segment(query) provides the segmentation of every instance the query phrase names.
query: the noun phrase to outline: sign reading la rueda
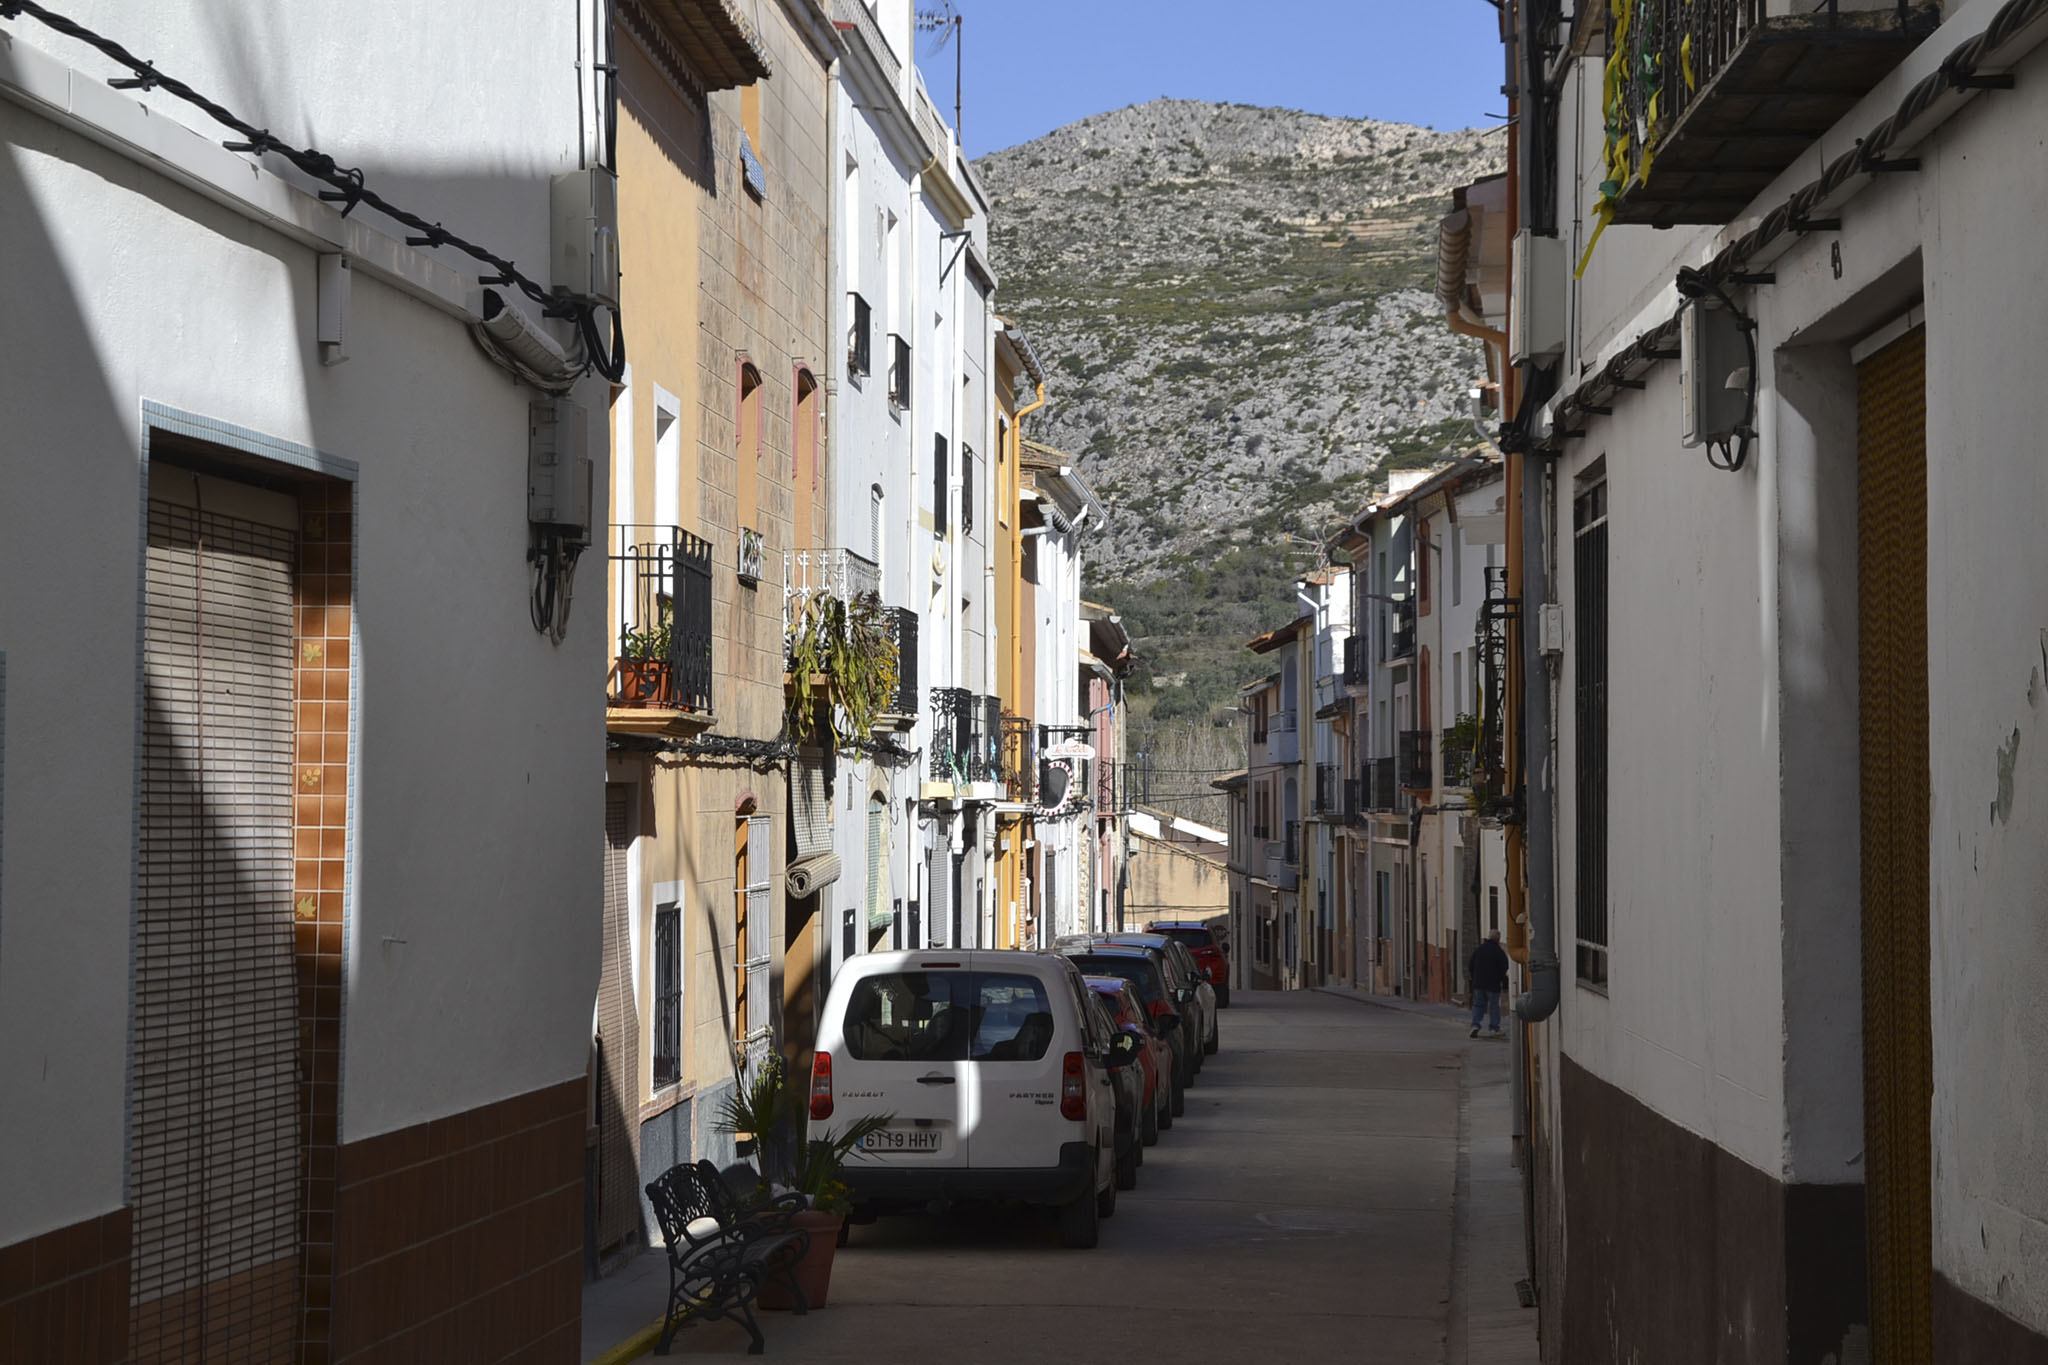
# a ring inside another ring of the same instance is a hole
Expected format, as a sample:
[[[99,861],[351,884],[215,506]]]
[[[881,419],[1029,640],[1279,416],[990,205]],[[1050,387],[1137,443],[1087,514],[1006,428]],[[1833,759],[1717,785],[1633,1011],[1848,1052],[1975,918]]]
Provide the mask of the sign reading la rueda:
[[[1044,751],[1047,758],[1092,759],[1096,756],[1094,748],[1085,742],[1068,740],[1050,746]]]

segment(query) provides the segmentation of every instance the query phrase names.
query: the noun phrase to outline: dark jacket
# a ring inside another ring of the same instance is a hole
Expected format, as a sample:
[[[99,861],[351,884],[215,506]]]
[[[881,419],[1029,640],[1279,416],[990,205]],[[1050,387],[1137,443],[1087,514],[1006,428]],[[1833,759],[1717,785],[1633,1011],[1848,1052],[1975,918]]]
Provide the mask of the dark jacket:
[[[1491,940],[1485,940],[1473,951],[1469,964],[1471,983],[1475,989],[1494,991],[1505,990],[1508,980],[1509,960],[1501,945]]]

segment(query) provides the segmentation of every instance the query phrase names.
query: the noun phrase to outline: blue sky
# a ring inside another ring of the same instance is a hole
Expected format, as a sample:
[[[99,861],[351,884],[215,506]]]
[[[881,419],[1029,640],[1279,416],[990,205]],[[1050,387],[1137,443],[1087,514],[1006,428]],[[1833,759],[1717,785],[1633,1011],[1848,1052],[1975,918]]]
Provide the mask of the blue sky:
[[[964,142],[973,157],[1025,141],[1079,118],[1161,96],[1281,106],[1334,115],[1372,117],[1444,128],[1492,125],[1486,114],[1506,112],[1496,10],[1485,0],[952,0],[964,19]],[[928,35],[919,43],[919,61],[934,100],[952,116],[955,61],[951,47],[936,52]],[[938,0],[915,0],[920,11],[938,8]]]

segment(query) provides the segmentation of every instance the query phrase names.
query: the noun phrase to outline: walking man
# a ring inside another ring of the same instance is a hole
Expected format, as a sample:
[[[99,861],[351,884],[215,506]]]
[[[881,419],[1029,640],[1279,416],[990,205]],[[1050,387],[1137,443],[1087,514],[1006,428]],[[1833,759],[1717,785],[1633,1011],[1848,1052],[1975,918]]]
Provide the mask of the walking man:
[[[1496,930],[1473,951],[1468,966],[1471,985],[1472,1020],[1471,1037],[1479,1038],[1482,1015],[1489,1014],[1489,1037],[1502,1037],[1500,1016],[1502,996],[1507,984],[1509,960],[1499,941],[1501,934]]]

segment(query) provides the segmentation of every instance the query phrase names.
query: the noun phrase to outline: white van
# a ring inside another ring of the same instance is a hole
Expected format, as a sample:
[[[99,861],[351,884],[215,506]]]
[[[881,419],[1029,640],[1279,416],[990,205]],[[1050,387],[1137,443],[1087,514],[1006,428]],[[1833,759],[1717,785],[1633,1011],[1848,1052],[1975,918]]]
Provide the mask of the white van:
[[[999,1199],[1057,1207],[1067,1246],[1095,1246],[1098,1220],[1115,1212],[1115,1095],[1110,1069],[1135,1059],[1134,1039],[1105,1031],[1084,1004],[1088,990],[1075,966],[1062,957],[1031,952],[936,950],[863,954],[847,962],[832,985],[820,1024],[809,1111],[815,1127],[838,1127],[875,1113],[892,1117],[847,1163],[842,1174],[858,1212],[878,1213],[956,1199]]]

